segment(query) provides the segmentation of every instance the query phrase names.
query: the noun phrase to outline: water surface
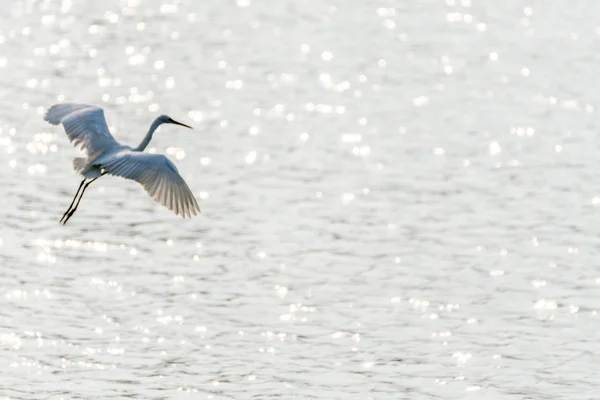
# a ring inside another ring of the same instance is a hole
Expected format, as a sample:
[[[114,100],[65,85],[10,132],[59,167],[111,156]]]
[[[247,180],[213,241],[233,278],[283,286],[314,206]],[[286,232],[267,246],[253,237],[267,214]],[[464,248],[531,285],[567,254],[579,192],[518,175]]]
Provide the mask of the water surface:
[[[600,388],[594,369],[596,364],[600,274],[597,267],[600,226],[598,87],[600,35],[599,3],[455,0],[437,1],[166,1],[144,0],[81,2],[61,1],[13,1],[0,13],[0,188],[0,397],[14,399],[200,398],[397,399],[595,399]],[[50,126],[41,119],[48,106],[65,100],[102,106],[116,139],[136,146],[155,117],[164,113],[197,129],[163,126],[149,147],[173,160],[200,202],[201,217],[185,221],[153,202],[136,183],[106,176],[90,187],[78,211],[65,227],[58,224],[80,181],[70,166],[74,151],[60,127]]]

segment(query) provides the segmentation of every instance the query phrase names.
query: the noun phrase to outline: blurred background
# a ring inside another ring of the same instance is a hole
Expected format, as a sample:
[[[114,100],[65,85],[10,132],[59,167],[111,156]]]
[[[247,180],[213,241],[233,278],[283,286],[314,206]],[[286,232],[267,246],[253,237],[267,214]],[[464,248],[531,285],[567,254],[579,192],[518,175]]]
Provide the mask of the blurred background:
[[[11,0],[0,10],[0,399],[182,398],[237,399],[253,398],[342,399],[594,399],[600,389],[595,369],[600,280],[597,262],[599,244],[600,167],[598,129],[600,46],[599,2],[440,0],[301,0],[177,0],[31,1]],[[154,202],[137,183],[106,176],[90,187],[78,211],[65,227],[57,224],[80,182],[70,163],[76,154],[63,131],[42,121],[48,106],[65,100],[102,106],[114,136],[124,144],[137,145],[156,116],[166,114],[197,129],[162,126],[149,150],[169,155],[196,195],[203,214],[185,221]]]

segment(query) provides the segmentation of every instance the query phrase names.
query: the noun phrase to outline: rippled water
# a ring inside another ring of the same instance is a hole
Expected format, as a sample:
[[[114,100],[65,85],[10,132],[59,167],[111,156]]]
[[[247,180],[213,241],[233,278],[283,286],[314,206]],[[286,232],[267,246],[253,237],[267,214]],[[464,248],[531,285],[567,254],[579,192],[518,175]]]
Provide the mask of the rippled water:
[[[595,371],[600,279],[596,262],[599,246],[600,165],[597,75],[600,65],[599,3],[454,0],[438,1],[250,1],[133,0],[88,2],[64,1],[9,1],[0,15],[0,187],[0,396],[13,399],[169,398],[470,399],[594,399],[600,390]],[[57,224],[80,182],[70,166],[74,151],[61,130],[42,121],[44,109],[61,100],[102,105],[114,135],[125,144],[137,145],[153,118],[162,112],[196,127],[195,131],[164,125],[150,146],[157,152],[169,154],[196,195],[203,212],[199,218],[184,220],[152,201],[137,183],[106,177],[91,185],[80,208],[65,227]]]

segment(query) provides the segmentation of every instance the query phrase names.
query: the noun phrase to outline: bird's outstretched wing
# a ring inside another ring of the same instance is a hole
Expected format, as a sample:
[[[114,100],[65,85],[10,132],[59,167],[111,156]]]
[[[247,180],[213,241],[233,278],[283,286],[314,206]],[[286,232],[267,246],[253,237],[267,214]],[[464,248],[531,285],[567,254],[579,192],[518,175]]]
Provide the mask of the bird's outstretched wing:
[[[50,107],[44,117],[46,121],[54,125],[62,124],[69,139],[74,145],[86,150],[89,157],[93,157],[111,148],[120,145],[110,133],[105,119],[103,110],[97,107],[83,104],[65,103],[63,104],[57,104]]]
[[[98,166],[108,174],[134,180],[140,183],[154,200],[185,218],[199,213],[200,209],[191,191],[172,162],[165,155],[153,154],[125,150],[106,157],[102,157],[97,160]]]

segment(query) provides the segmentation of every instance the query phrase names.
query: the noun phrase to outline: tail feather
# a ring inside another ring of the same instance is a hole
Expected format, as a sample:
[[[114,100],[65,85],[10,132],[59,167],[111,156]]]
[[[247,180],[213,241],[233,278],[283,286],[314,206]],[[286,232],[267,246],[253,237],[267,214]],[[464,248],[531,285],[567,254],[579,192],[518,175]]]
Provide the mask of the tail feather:
[[[82,157],[78,157],[73,159],[73,167],[75,171],[81,174],[82,174],[83,169],[86,167],[87,163],[87,158]]]

